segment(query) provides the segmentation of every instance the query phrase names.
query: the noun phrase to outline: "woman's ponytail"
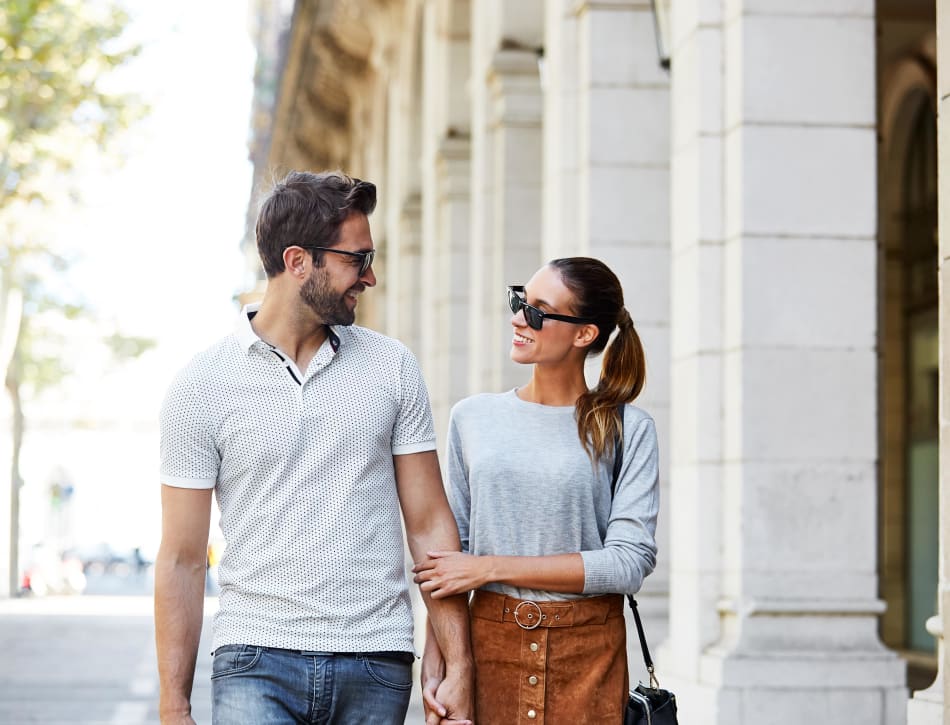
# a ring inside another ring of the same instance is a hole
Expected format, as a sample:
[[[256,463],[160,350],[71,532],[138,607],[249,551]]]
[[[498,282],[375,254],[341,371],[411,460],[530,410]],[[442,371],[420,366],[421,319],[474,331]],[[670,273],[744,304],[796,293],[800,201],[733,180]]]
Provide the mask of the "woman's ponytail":
[[[646,379],[645,357],[641,341],[628,312],[622,307],[616,334],[604,353],[599,381],[593,389],[579,398],[576,404],[576,413],[580,440],[592,460],[601,460],[612,454],[615,442],[622,428],[617,409],[618,405],[633,402],[641,391]]]
[[[646,376],[645,354],[638,334],[628,312],[624,306],[622,288],[616,276],[604,263],[592,258],[573,257],[553,260],[550,265],[560,272],[562,280],[575,297],[575,314],[596,320],[599,333],[597,340],[590,346],[588,354],[595,354],[605,350],[599,381],[595,387],[577,399],[575,409],[579,438],[585,450],[594,462],[610,457],[622,428],[618,413],[618,405],[632,402],[642,390]],[[608,346],[607,341],[615,328],[617,332]]]

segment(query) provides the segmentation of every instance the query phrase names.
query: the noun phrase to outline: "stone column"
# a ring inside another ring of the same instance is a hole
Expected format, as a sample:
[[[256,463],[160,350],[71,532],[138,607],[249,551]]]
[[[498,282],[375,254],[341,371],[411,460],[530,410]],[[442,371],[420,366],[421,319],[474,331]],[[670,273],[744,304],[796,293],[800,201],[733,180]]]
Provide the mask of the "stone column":
[[[950,711],[945,702],[945,693],[950,690],[950,666],[945,638],[947,616],[950,611],[950,548],[947,541],[950,528],[950,303],[947,298],[950,293],[950,9],[945,2],[937,2],[937,92],[938,156],[938,218],[939,350],[939,394],[940,456],[939,480],[940,520],[940,541],[938,563],[938,615],[927,621],[927,630],[938,639],[938,671],[934,683],[927,689],[916,692],[907,707],[907,725],[950,725]]]
[[[437,0],[424,6],[423,174],[422,301],[422,363],[430,393],[437,434],[442,442],[447,426],[450,406],[468,393],[469,282],[468,247],[470,231],[470,157],[469,130],[471,110],[467,92],[470,76],[471,54],[469,36],[471,12],[468,0]]]
[[[386,332],[404,342],[417,357],[421,358],[421,306],[420,291],[422,275],[421,262],[422,230],[422,167],[420,161],[422,154],[423,109],[419,101],[423,86],[422,69],[422,21],[416,3],[406,3],[401,14],[394,13],[392,19],[403,31],[402,36],[413,41],[394,42],[394,57],[390,58],[393,67],[388,79],[386,142],[387,188],[383,191],[387,197],[385,225]]]
[[[723,334],[722,327],[723,265],[722,154],[723,112],[721,0],[699,0],[692,4],[672,3],[673,51],[671,81],[671,413],[670,443],[671,509],[674,513],[670,522],[670,635],[659,653],[661,680],[679,693],[684,722],[720,723],[712,708],[711,690],[701,690],[700,660],[704,651],[721,637],[717,606],[720,595],[722,523],[722,484]]]
[[[399,310],[396,335],[418,357],[422,357],[422,331],[420,290],[422,278],[422,206],[421,195],[415,191],[405,198],[399,211],[397,241],[398,251],[390,268],[396,272],[395,302]]]
[[[670,256],[670,143],[669,76],[660,66],[656,48],[653,13],[649,0],[600,1],[582,0],[573,4],[576,61],[568,65],[576,67],[576,123],[564,125],[577,129],[577,143],[564,139],[560,145],[575,148],[577,172],[573,178],[565,173],[561,201],[576,210],[576,238],[564,241],[564,254],[588,254],[603,260],[618,274],[624,287],[626,304],[641,337],[647,356],[647,384],[637,402],[654,416],[661,445],[661,507],[658,540],[660,554],[656,571],[648,578],[638,600],[654,648],[665,639],[668,619],[670,507],[668,481],[670,386],[669,382]],[[635,632],[630,634],[630,660],[634,676],[646,677]],[[600,374],[601,358],[591,359],[587,376],[593,384]]]
[[[515,3],[498,1],[473,3],[472,158],[472,241],[471,245],[472,293],[470,341],[473,363],[469,381],[474,389],[500,391],[525,380],[525,373],[507,359],[511,333],[504,298],[504,285],[522,282],[540,266],[542,139],[542,103],[537,55],[542,41],[543,12],[540,0]]]
[[[438,328],[445,331],[445,337],[440,344],[440,354],[444,358],[441,368],[445,373],[440,385],[440,394],[445,399],[444,424],[443,430],[447,430],[449,407],[470,393],[467,375],[470,363],[469,309],[471,302],[469,289],[470,203],[470,144],[467,136],[444,138],[437,155],[438,193],[438,229],[443,243],[438,259],[445,284],[440,286],[441,297],[436,302],[435,308],[439,316]]]
[[[543,96],[543,209],[542,260],[548,260],[577,253],[580,233],[578,214],[580,134],[578,128],[579,106],[578,86],[579,62],[577,39],[579,20],[575,10],[576,0],[545,0],[545,20],[544,51],[541,63],[541,84]]]
[[[688,226],[717,218],[707,198],[723,198],[719,246],[705,257],[700,233],[674,230],[674,298],[691,280],[698,283],[698,295],[720,303],[714,310],[690,304],[675,312],[675,438],[696,443],[673,449],[675,536],[670,656],[686,722],[741,725],[809,722],[902,723],[906,697],[903,662],[879,643],[876,562],[877,462],[875,115],[873,3],[848,0],[729,0],[681,7],[674,18],[674,221]],[[721,311],[721,325],[713,330],[711,360],[703,360],[705,330],[696,317]],[[706,382],[700,371],[712,378],[693,404],[678,381]],[[678,508],[692,489],[710,502]],[[722,67],[721,83],[696,81]],[[700,492],[696,478],[718,488]],[[721,42],[723,64],[715,63],[716,45]],[[717,390],[722,407],[711,409]],[[719,268],[715,281],[704,278]]]

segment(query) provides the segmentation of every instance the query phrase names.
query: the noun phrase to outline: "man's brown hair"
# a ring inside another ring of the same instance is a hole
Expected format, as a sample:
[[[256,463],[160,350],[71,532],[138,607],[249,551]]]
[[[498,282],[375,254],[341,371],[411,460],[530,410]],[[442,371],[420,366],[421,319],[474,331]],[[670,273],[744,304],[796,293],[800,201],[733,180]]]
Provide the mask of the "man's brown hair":
[[[374,184],[336,172],[315,173],[292,171],[262,200],[256,226],[256,236],[258,251],[267,277],[272,278],[284,271],[283,252],[292,245],[333,247],[338,243],[340,227],[351,213],[371,214],[376,205],[376,188]],[[317,250],[311,250],[315,266],[322,267],[324,253]]]

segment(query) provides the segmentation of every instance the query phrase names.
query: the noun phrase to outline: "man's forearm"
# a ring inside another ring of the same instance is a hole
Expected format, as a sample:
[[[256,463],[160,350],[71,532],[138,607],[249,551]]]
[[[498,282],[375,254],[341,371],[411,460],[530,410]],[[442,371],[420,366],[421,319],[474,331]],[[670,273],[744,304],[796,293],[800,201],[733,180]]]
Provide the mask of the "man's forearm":
[[[205,562],[184,562],[160,552],[155,565],[155,619],[156,645],[160,685],[160,714],[163,721],[190,714],[190,702],[203,616],[204,588],[206,572]]]
[[[468,672],[472,665],[471,646],[467,595],[460,595],[437,600],[430,598],[428,594],[423,594],[428,610],[430,623],[444,660],[446,672],[461,671]]]
[[[468,604],[468,595],[464,594],[440,599],[432,599],[427,592],[421,592],[429,614],[429,622],[443,656],[447,672],[460,669],[469,670],[472,664]],[[417,537],[410,537],[410,550],[413,556],[417,560],[425,556],[426,552],[434,550],[441,544],[446,544],[457,551],[460,547],[457,532],[453,519],[448,518],[443,526],[436,525],[433,530]]]

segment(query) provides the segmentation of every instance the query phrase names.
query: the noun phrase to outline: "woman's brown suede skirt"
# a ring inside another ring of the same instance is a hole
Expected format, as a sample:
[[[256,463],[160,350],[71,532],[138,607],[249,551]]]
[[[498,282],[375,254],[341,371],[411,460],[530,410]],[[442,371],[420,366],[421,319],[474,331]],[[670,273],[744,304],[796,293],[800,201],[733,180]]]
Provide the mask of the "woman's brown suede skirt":
[[[628,692],[628,681],[622,595],[609,595],[570,601],[538,602],[525,601],[478,589],[471,600],[472,643],[476,670],[476,725],[567,725],[621,723]]]

